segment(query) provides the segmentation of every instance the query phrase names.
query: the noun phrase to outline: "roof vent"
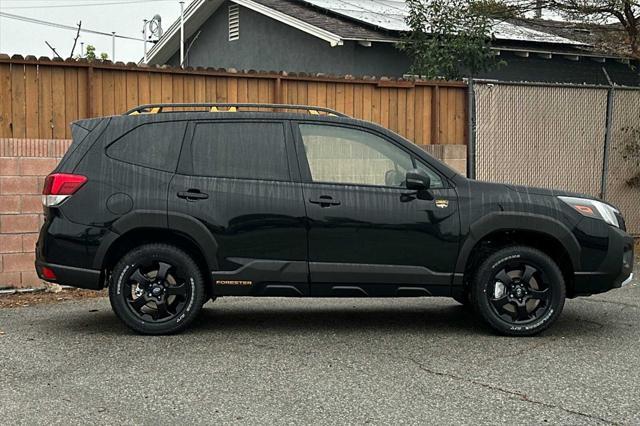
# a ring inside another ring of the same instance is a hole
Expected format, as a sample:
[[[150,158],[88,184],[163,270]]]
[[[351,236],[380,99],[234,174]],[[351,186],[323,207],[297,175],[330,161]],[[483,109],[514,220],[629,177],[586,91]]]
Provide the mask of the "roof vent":
[[[239,7],[237,4],[229,5],[228,11],[229,15],[229,41],[239,40],[239,24],[240,26],[239,19]]]

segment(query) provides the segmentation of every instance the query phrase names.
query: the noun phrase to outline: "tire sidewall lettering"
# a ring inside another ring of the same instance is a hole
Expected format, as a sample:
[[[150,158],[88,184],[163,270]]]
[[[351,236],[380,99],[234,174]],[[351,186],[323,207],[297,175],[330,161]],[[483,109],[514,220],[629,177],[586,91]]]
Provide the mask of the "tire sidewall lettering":
[[[501,259],[495,263],[491,266],[491,269],[494,270],[500,265],[505,262],[515,259],[520,259],[522,256],[519,254],[514,254]]]
[[[181,314],[176,319],[176,324],[179,323],[185,319],[187,315],[191,310],[193,306],[193,304],[195,300],[195,281],[193,277],[190,277],[188,281],[189,281],[191,288],[191,297],[187,306]]]
[[[118,277],[116,285],[116,293],[118,296],[122,295],[122,290],[124,283],[124,277],[128,275],[127,271],[136,265],[126,265],[123,269],[121,273]]]

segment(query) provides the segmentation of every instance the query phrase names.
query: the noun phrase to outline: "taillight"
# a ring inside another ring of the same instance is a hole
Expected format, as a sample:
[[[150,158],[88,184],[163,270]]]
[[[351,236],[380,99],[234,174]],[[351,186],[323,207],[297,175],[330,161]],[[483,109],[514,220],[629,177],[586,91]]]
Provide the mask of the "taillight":
[[[57,278],[55,273],[51,268],[47,267],[42,267],[41,271],[42,273],[42,277],[47,280],[56,280]]]
[[[47,176],[44,183],[42,201],[44,206],[49,207],[53,207],[59,205],[76,192],[87,182],[87,178],[81,175],[58,173],[54,173]]]

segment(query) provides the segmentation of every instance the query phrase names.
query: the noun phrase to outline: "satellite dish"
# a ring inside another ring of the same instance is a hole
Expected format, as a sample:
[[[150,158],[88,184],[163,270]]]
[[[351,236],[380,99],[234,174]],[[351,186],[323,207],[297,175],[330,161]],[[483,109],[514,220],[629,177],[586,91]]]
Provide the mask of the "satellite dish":
[[[152,35],[157,37],[158,38],[162,37],[163,31],[163,30],[161,26],[161,22],[162,20],[160,15],[156,14],[149,23],[149,28]]]

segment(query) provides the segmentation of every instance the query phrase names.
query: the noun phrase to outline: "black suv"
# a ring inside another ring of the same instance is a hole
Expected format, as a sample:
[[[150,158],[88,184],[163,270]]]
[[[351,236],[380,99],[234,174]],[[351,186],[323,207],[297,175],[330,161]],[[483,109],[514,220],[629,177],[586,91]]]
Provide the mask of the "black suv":
[[[46,219],[37,242],[36,270],[43,280],[90,289],[109,287],[110,302],[117,316],[132,329],[145,334],[177,333],[193,321],[207,300],[223,296],[334,297],[389,297],[448,296],[471,308],[496,331],[510,335],[532,335],[549,327],[560,315],[566,298],[604,292],[627,284],[632,280],[633,242],[617,209],[593,198],[564,192],[468,180],[398,135],[372,123],[356,120],[323,108],[282,105],[159,104],[141,106],[121,116],[82,120],[72,124],[74,142],[54,172],[46,180],[43,193]]]

